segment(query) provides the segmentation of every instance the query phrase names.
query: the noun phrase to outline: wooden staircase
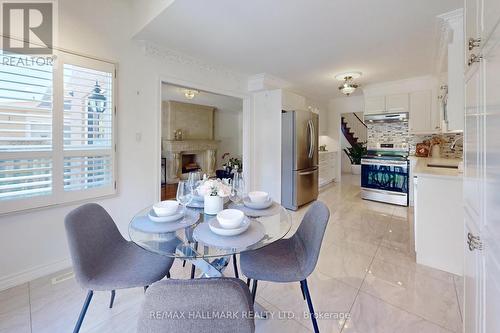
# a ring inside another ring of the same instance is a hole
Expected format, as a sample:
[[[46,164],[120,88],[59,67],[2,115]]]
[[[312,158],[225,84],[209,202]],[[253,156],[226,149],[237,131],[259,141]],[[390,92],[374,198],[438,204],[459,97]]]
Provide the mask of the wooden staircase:
[[[344,117],[341,117],[341,126],[342,132],[347,140],[351,146],[354,146],[358,144],[358,139],[348,126],[346,121]]]

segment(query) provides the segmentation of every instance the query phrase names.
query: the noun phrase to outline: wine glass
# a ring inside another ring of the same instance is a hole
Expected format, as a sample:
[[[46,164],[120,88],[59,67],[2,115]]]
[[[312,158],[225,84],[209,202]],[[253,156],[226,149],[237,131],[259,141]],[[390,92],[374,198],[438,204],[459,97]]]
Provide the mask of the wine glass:
[[[236,204],[239,205],[241,204],[245,195],[245,186],[244,182],[243,175],[242,173],[234,172],[231,187],[230,200]]]
[[[189,183],[189,181],[179,181],[177,189],[176,199],[183,207],[183,213],[185,214],[187,205],[190,204],[193,199],[193,188]]]
[[[198,184],[201,179],[201,175],[200,171],[193,171],[195,172],[190,172],[188,175],[188,183],[194,188],[196,188]]]

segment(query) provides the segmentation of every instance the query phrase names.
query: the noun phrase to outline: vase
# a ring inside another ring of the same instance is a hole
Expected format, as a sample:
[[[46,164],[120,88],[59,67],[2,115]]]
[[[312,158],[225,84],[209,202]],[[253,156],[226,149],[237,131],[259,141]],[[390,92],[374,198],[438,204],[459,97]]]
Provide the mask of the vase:
[[[432,151],[431,156],[434,158],[440,158],[440,145],[433,145],[432,147]]]
[[[223,198],[219,196],[205,196],[204,199],[204,213],[210,215],[215,215],[221,211],[223,210]]]
[[[361,174],[361,165],[357,164],[352,164],[351,167],[351,173],[355,175],[357,175]]]

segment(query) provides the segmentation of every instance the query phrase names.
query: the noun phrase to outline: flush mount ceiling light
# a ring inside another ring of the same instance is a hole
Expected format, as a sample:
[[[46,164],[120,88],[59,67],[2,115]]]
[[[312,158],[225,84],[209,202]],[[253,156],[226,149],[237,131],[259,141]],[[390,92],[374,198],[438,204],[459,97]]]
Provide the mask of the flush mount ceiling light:
[[[347,73],[342,73],[335,76],[336,79],[340,81],[344,81],[342,85],[338,88],[342,93],[348,96],[352,94],[359,86],[359,85],[354,83],[354,79],[360,78],[361,74],[360,72],[349,72]]]
[[[184,95],[187,99],[191,100],[194,99],[197,94],[199,94],[199,91],[190,89],[185,89],[184,91]]]

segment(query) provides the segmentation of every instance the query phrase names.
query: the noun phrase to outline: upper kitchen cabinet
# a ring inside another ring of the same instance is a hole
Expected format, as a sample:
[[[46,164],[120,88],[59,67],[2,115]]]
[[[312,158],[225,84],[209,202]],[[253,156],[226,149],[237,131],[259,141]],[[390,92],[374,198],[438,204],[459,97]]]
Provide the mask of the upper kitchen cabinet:
[[[398,94],[392,94],[384,96],[369,96],[365,98],[365,114],[391,113],[404,112],[408,112],[409,106],[409,98],[407,93],[402,93]]]
[[[466,0],[465,5],[464,20],[466,29],[465,33],[466,43],[465,47],[468,49],[467,56],[464,62],[467,68],[471,54],[472,55],[477,51],[475,51],[480,45],[481,36],[480,19],[480,4],[481,0]]]
[[[385,96],[371,96],[365,98],[365,114],[371,114],[384,113],[386,110],[386,101]]]
[[[440,129],[438,125],[433,121],[434,116],[433,113],[437,109],[432,107],[432,90],[426,90],[424,91],[419,91],[410,93],[409,98],[410,103],[409,128],[410,133],[416,134],[420,133],[424,134],[438,132]]]
[[[443,100],[443,116],[443,132],[452,132],[463,131],[464,127],[464,97],[465,87],[463,69],[463,65],[465,60],[464,39],[464,23],[463,10],[459,9],[439,16],[441,20],[443,35],[441,39],[447,42],[442,44],[443,54],[447,54],[447,96]]]
[[[468,52],[465,62],[466,67],[470,67],[475,62],[477,62],[480,50],[492,33],[495,27],[499,23],[500,11],[500,1],[496,0],[465,0],[465,24],[466,28],[465,35],[465,46]]]
[[[409,106],[409,95],[405,93],[401,93],[403,94],[395,94],[389,95],[385,97],[385,105],[386,103],[385,111],[390,113],[391,112],[408,112]]]

